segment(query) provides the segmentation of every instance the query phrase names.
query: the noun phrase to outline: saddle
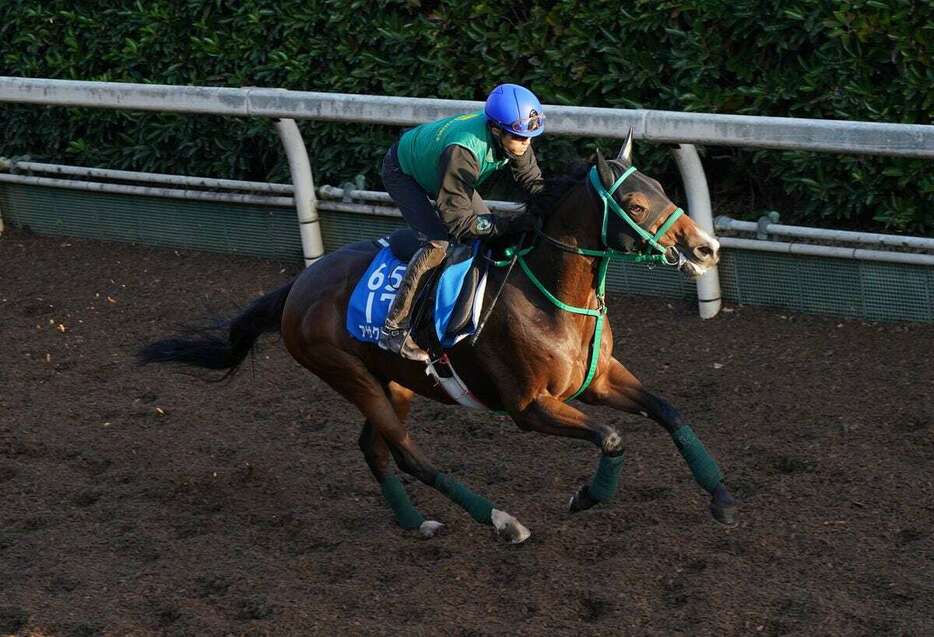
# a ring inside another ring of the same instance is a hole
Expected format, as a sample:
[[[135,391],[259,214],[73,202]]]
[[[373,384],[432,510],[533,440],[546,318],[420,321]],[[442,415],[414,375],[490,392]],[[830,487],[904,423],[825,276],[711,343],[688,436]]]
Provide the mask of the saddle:
[[[411,337],[434,359],[440,358],[446,350],[474,333],[480,320],[488,259],[482,257],[483,244],[478,240],[468,244],[452,243],[443,262],[425,277],[415,295],[410,317]],[[404,274],[405,266],[422,244],[412,229],[401,229],[375,241],[381,249],[355,288],[348,307],[346,328],[355,339],[367,342],[375,342],[395,292]]]

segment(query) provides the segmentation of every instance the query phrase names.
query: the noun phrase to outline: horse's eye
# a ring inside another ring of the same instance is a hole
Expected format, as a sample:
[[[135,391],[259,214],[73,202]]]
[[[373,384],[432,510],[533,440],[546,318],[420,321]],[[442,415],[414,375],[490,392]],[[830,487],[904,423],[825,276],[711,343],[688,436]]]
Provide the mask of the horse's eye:
[[[637,204],[631,204],[629,208],[629,212],[631,216],[635,219],[639,219],[643,217],[645,213],[645,208]]]

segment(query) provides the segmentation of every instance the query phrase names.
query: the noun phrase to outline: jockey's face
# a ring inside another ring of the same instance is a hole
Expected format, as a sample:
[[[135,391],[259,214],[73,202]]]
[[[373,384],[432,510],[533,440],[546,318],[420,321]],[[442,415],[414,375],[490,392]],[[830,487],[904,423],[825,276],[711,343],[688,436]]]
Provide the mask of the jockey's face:
[[[522,137],[508,133],[497,128],[493,128],[493,132],[497,137],[507,153],[514,156],[523,156],[531,144],[531,138]]]

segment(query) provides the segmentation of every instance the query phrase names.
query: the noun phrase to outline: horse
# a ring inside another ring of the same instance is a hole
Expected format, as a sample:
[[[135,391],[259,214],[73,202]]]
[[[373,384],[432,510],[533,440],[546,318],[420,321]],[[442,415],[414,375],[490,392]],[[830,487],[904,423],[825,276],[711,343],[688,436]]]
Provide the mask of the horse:
[[[488,311],[486,324],[476,342],[462,341],[445,353],[465,384],[484,406],[508,415],[520,429],[591,441],[601,453],[592,481],[580,486],[567,505],[572,514],[609,501],[616,490],[623,461],[623,439],[616,427],[595,420],[570,404],[571,399],[653,419],[670,435],[699,485],[710,495],[709,508],[716,522],[735,525],[736,503],[724,483],[722,473],[685,418],[669,402],[648,390],[613,354],[612,329],[606,317],[604,281],[609,260],[616,258],[664,263],[695,279],[719,261],[719,244],[670,201],[660,183],[632,165],[632,130],[617,157],[609,160],[597,153],[596,161],[547,183],[544,191],[527,202],[527,211],[538,218],[538,228],[511,250],[511,267],[491,268],[485,297],[499,291],[499,301]],[[358,446],[399,526],[428,538],[445,526],[416,510],[389,461],[391,456],[400,470],[446,495],[480,523],[489,525],[510,542],[522,543],[531,533],[521,522],[431,463],[405,427],[414,394],[450,404],[453,398],[426,375],[424,362],[410,361],[352,338],[344,327],[349,296],[379,248],[372,240],[344,246],[310,265],[293,280],[258,299],[213,334],[163,339],[145,346],[139,352],[141,362],[174,362],[235,373],[261,334],[278,331],[289,354],[357,408],[364,418]]]

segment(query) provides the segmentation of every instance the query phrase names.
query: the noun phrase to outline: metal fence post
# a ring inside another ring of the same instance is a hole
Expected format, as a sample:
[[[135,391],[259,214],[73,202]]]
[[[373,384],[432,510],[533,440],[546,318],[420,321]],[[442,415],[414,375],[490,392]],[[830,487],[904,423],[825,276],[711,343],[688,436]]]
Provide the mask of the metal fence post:
[[[688,144],[681,144],[672,151],[682,177],[688,201],[688,214],[698,226],[712,236],[716,236],[714,226],[709,191],[704,171],[695,146]],[[718,270],[715,265],[697,280],[697,291],[700,317],[705,320],[716,316],[721,308],[722,302]]]
[[[306,267],[324,255],[324,249],[320,229],[320,221],[317,208],[317,201],[309,159],[299,128],[293,119],[275,119],[277,130],[287,155],[294,189],[294,199],[298,215],[303,253]]]

